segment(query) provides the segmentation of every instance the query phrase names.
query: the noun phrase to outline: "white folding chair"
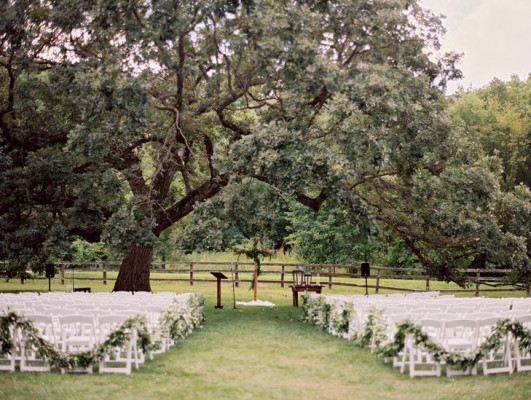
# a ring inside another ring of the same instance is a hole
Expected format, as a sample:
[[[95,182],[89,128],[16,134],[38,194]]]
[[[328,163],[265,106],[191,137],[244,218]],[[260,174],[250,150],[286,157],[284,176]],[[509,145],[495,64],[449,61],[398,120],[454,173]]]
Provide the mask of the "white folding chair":
[[[80,315],[69,315],[65,316],[60,316],[59,320],[61,328],[61,348],[63,352],[67,351],[73,353],[90,350],[94,347],[96,340],[96,335],[95,331],[94,320],[92,316]],[[77,369],[71,372],[83,372],[92,373],[92,365],[90,365],[85,368]]]
[[[517,338],[515,343],[516,363],[516,369],[518,372],[525,371],[531,371],[531,351],[520,350],[520,340],[521,339]],[[531,330],[531,315],[527,315],[517,319],[529,330]]]
[[[407,335],[403,360],[401,369],[401,373],[405,371],[405,367],[409,366],[409,373],[410,377],[419,376],[441,376],[441,363],[435,359],[424,347],[415,345],[414,339],[411,335]],[[442,344],[442,334],[444,327],[444,320],[425,319],[420,321],[420,325],[423,331],[428,334],[431,340],[439,344]]]
[[[42,355],[37,347],[26,342],[22,336],[21,347],[20,371],[45,372],[49,372],[51,369],[47,359]],[[58,349],[58,342],[52,317],[48,315],[26,315],[27,319],[31,321],[33,325],[37,330],[40,337],[53,345],[55,349]]]
[[[476,346],[477,324],[475,319],[454,319],[445,322],[443,333],[443,345],[446,350],[450,352],[467,353],[472,354],[472,352]],[[460,370],[447,365],[446,368],[446,372],[447,376],[477,374],[477,368],[468,368],[465,370]]]
[[[9,326],[9,332],[13,345],[14,345],[10,353],[5,353],[7,354],[0,353],[0,371],[9,371],[14,372],[16,367],[17,353],[20,355],[20,330],[15,330],[13,326]]]
[[[404,314],[396,314],[387,316],[387,335],[389,341],[393,341],[394,337],[397,332],[397,327],[400,323],[410,319],[410,313]],[[404,360],[404,350],[402,350],[397,356],[393,357],[393,367],[402,368]]]
[[[99,373],[122,373],[131,374],[133,362],[138,369],[138,364],[136,346],[136,332],[131,332],[131,339],[121,347],[114,349],[111,353],[106,355],[99,363]],[[106,315],[98,317],[99,335],[99,343],[103,343],[113,331],[119,328],[129,317],[122,315]]]
[[[506,334],[501,340],[499,349],[491,351],[488,355],[481,360],[482,369],[484,374],[509,373],[513,373],[513,367],[511,343],[512,339],[510,334]],[[486,339],[492,335],[492,329],[501,318],[496,316],[484,319],[477,320],[477,336],[476,340],[477,346],[480,346]]]

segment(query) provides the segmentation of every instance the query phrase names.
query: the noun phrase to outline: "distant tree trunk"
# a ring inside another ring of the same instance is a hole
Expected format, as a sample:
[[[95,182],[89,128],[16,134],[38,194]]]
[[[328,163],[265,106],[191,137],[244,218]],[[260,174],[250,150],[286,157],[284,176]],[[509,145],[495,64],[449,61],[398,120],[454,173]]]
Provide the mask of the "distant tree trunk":
[[[122,262],[118,276],[114,286],[113,291],[129,291],[131,292],[144,291],[151,292],[150,281],[150,270],[153,254],[153,246],[137,245],[132,245],[127,256],[126,256]]]
[[[254,266],[253,289],[254,288],[253,300],[256,302],[257,300],[257,288],[258,278],[259,264],[260,263],[255,261]]]

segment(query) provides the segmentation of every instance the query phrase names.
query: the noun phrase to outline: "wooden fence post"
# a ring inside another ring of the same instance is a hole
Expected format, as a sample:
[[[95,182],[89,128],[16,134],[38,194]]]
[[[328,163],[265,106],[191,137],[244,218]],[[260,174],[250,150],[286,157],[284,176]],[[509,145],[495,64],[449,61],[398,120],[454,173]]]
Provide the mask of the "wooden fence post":
[[[65,272],[63,264],[61,267],[61,285],[63,285],[64,287],[65,281]]]
[[[107,275],[106,264],[102,263],[101,263],[103,278],[103,284],[106,285],[107,285]]]
[[[329,289],[333,288],[332,287],[332,268],[333,267],[329,266]],[[335,271],[335,268],[334,269]]]
[[[283,264],[281,267],[281,285],[282,289],[284,287],[285,271],[285,267]]]
[[[430,290],[430,279],[429,274],[426,278],[426,291],[429,292]]]
[[[194,276],[193,267],[193,263],[190,263],[190,286],[193,286],[194,282]]]
[[[381,270],[379,268],[377,271],[376,281],[376,285],[375,292],[377,295],[379,292],[379,287],[381,274]]]
[[[476,286],[475,297],[477,297],[479,296],[480,288],[480,282],[479,284],[480,276],[480,269],[476,269]]]

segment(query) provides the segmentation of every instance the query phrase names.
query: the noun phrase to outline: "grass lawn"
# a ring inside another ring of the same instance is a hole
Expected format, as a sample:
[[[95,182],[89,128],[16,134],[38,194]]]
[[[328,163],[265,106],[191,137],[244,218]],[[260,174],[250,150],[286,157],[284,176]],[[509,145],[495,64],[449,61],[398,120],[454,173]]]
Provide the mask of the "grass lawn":
[[[277,285],[259,285],[259,299],[272,301],[278,306],[274,308],[252,307],[240,307],[233,309],[232,286],[227,284],[222,286],[222,302],[226,308],[219,310],[215,309],[215,283],[197,283],[193,286],[183,283],[154,282],[153,291],[202,292],[206,300],[206,319],[203,326],[166,353],[155,357],[130,376],[118,375],[62,375],[54,373],[17,373],[0,372],[0,399],[247,399],[521,399],[529,399],[531,391],[531,373],[518,373],[510,375],[440,378],[409,378],[367,351],[356,348],[352,343],[329,335],[311,325],[301,322],[301,309],[292,307],[290,287],[281,288]],[[0,291],[23,290],[48,290],[47,281],[27,281],[23,287],[16,281],[0,282]],[[250,301],[252,296],[247,283],[236,289],[236,300]],[[352,288],[335,287],[331,292],[326,286],[323,293],[354,293]],[[112,286],[94,282],[90,284],[93,290],[110,290]],[[364,293],[364,288],[358,288],[355,293]]]

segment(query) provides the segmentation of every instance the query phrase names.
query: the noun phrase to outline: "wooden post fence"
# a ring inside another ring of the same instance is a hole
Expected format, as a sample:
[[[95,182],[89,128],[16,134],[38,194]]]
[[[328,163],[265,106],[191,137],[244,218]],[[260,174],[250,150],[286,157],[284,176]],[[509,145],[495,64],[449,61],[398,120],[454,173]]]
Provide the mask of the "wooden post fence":
[[[470,269],[466,270],[470,287],[466,289],[458,288],[443,288],[436,282],[435,289],[431,288],[431,278],[424,270],[407,268],[390,268],[374,266],[375,287],[375,293],[379,294],[380,290],[395,290],[407,292],[422,290],[422,285],[416,289],[406,288],[397,283],[402,279],[425,281],[425,291],[437,290],[443,293],[470,293],[477,297],[487,292],[504,292],[519,291],[523,295],[531,296],[531,282],[523,282],[517,288],[504,282],[504,277],[510,270],[494,270]],[[268,283],[273,283],[285,288],[291,281],[291,271],[297,267],[313,271],[316,281],[332,289],[334,284],[338,286],[360,288],[359,275],[349,270],[357,267],[352,265],[308,264],[278,262],[280,263],[263,263],[274,268],[264,273],[274,275],[273,279],[261,278]],[[210,269],[198,269],[199,276],[194,275],[194,264],[218,270],[228,271],[234,269],[234,285],[240,287],[239,267],[244,266],[243,271],[246,275],[248,266],[253,264],[242,262],[203,262],[189,261],[171,262],[165,261],[166,269],[162,270],[159,265],[163,263],[153,262],[153,272],[161,271],[168,273],[165,278],[153,277],[154,281],[187,282],[193,287],[195,281],[202,282],[210,282],[201,275]],[[67,262],[59,261],[55,263],[60,271],[59,281],[63,287],[68,279],[73,278],[75,266],[81,271],[103,273],[98,277],[82,274],[76,279],[90,281],[102,281],[104,286],[115,279],[109,272],[115,271],[114,266],[118,265],[120,261],[83,261]],[[180,266],[175,269],[167,267],[174,264]],[[389,280],[395,281],[390,285],[384,285]],[[37,275],[34,279],[46,279]],[[69,269],[69,278],[64,277]],[[325,281],[328,274],[328,285]],[[348,269],[347,274],[342,269]],[[391,271],[399,273],[393,275]],[[492,286],[485,288],[485,284]],[[498,276],[493,274],[503,274]],[[244,276],[244,281],[248,280]]]

